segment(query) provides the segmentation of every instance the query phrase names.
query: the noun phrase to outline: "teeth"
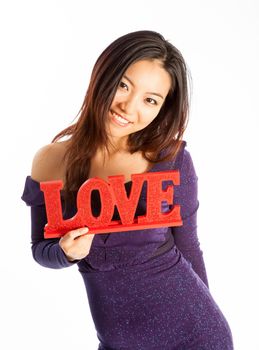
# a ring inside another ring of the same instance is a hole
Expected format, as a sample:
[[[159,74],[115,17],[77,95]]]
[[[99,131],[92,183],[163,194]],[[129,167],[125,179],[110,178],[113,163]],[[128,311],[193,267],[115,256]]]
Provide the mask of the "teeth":
[[[125,120],[125,119],[121,117],[117,114],[114,112],[112,112],[113,116],[119,121],[125,124],[128,124],[129,122]]]

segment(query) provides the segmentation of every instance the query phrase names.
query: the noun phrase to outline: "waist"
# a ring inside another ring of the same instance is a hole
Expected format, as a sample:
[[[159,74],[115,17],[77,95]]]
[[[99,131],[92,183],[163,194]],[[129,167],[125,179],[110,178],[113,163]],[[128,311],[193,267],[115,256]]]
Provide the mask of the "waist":
[[[174,238],[172,233],[170,233],[169,236],[168,240],[165,242],[159,247],[158,247],[150,257],[150,258],[158,256],[165,253],[173,248],[175,244]]]
[[[78,264],[80,272],[101,271],[108,271],[127,266],[141,264],[154,258],[167,253],[175,246],[174,237],[170,232],[167,239],[163,244],[156,248],[153,245],[147,246],[143,249],[132,249],[129,247],[91,247],[90,254]]]

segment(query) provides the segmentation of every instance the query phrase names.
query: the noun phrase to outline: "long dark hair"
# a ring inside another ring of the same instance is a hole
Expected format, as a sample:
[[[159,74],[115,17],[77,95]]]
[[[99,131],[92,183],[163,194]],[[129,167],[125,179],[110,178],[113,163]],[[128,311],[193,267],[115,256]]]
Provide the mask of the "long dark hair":
[[[55,142],[64,136],[71,135],[69,146],[65,152],[66,168],[64,193],[66,198],[71,198],[88,176],[90,169],[90,160],[99,147],[105,147],[109,155],[108,143],[109,144],[105,126],[110,107],[121,79],[124,73],[130,65],[140,60],[159,60],[164,68],[171,76],[172,84],[168,94],[158,114],[152,122],[145,128],[129,135],[127,147],[130,153],[141,151],[145,159],[152,163],[163,161],[175,158],[181,146],[183,134],[187,126],[189,113],[189,94],[188,85],[189,71],[180,51],[168,41],[158,32],[145,30],[128,33],[120,37],[111,43],[101,54],[97,60],[92,71],[89,85],[82,105],[76,117],[80,114],[78,121],[57,134],[51,142]],[[166,150],[162,157],[160,151]]]

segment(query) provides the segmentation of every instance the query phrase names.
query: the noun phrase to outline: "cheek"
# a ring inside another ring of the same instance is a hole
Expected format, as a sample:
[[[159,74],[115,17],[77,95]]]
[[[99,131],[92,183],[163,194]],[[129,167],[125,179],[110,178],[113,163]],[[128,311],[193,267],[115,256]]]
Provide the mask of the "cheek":
[[[115,94],[113,101],[113,103],[116,102],[120,102],[125,96],[125,94],[123,92],[119,91],[118,90]]]
[[[151,123],[157,116],[159,112],[156,110],[157,111],[151,110],[153,111],[149,111],[143,114],[143,123],[147,125]]]

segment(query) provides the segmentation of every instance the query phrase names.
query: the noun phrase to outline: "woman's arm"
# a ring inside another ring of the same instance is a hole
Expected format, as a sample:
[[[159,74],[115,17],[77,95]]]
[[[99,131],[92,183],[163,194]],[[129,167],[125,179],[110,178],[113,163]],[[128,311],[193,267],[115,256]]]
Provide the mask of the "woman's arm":
[[[40,189],[40,182],[54,179],[59,177],[61,154],[61,146],[56,144],[51,144],[41,148],[35,155],[33,159],[31,173],[31,177],[27,177],[24,192],[22,198],[31,208],[31,243],[32,255],[36,262],[45,267],[57,269],[71,266],[81,260],[76,260],[70,261],[68,257],[67,257],[59,244],[59,239],[44,239],[44,228],[47,221],[45,203],[43,193]]]
[[[176,245],[183,255],[185,259],[191,263],[193,269],[208,288],[208,280],[202,251],[200,248],[200,244],[197,232],[197,213],[199,205],[198,196],[198,177],[197,177],[190,153],[186,150],[184,150],[180,171],[180,185],[175,187],[175,203],[180,203],[181,207],[181,216],[183,221],[183,225],[178,227],[172,227],[172,231]]]
[[[44,227],[47,222],[46,212],[45,205],[39,206],[31,206],[31,244],[32,254],[35,261],[41,265],[48,268],[57,269],[68,267],[73,265],[81,260],[76,260],[70,261],[62,249],[59,244],[59,239],[44,239]]]

